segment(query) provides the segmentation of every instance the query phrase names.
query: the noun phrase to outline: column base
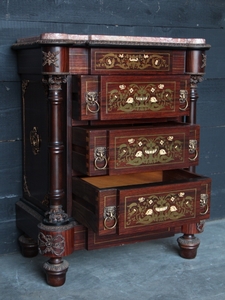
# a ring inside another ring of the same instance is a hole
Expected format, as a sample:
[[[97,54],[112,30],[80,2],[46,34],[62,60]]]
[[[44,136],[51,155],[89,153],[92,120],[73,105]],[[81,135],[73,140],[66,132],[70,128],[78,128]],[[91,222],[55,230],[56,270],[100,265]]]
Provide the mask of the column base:
[[[43,268],[45,272],[46,276],[46,280],[48,284],[48,285],[56,287],[61,286],[65,283],[66,277],[66,272],[68,271],[69,265],[67,261],[66,260],[58,259],[59,258],[55,259],[53,258],[44,263]]]
[[[180,256],[187,259],[193,259],[195,258],[197,254],[197,250],[200,244],[200,240],[192,234],[191,235],[185,234],[183,236],[178,238],[177,241],[179,245],[180,249]]]

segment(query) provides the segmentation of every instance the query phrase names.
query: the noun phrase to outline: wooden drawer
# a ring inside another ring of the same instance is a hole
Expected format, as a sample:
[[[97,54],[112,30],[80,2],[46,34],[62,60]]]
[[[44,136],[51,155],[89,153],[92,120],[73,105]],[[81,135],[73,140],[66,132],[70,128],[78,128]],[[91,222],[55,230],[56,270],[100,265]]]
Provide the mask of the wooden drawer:
[[[80,178],[73,178],[73,217],[99,235],[106,235],[118,233],[119,235],[165,229],[169,227],[174,227],[183,225],[191,222],[195,223],[202,219],[207,219],[209,216],[210,198],[210,179],[184,170],[170,170],[166,171],[150,172],[136,174],[130,174],[118,176],[104,176]]]
[[[129,173],[150,171],[177,168],[185,168],[198,163],[199,139],[199,125],[190,125],[183,123],[165,123],[149,126],[136,126],[103,128],[93,127],[73,127],[73,169],[81,173],[89,176],[104,175],[117,175],[123,173]]]
[[[190,76],[158,76],[157,78],[154,76],[93,76],[73,76],[73,118],[79,120],[112,120],[129,119],[175,117],[189,115],[190,107],[190,99],[189,90]]]
[[[185,74],[185,51],[179,50],[172,50],[174,51],[166,50],[130,49],[100,48],[92,48],[90,51],[91,64],[90,73],[93,74],[97,74],[112,75],[131,74],[138,75],[142,74],[146,75],[151,74],[155,74],[160,75],[160,73],[171,74]]]

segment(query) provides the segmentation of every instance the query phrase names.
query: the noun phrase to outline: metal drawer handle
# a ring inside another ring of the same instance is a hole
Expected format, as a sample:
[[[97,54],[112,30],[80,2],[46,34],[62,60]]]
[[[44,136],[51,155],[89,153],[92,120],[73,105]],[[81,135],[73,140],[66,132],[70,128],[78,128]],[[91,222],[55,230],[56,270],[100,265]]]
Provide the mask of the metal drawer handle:
[[[100,110],[100,106],[98,102],[98,96],[97,92],[87,92],[86,95],[86,107],[88,111],[92,113],[96,113]],[[93,108],[92,110],[92,107],[96,107],[95,109]]]
[[[208,200],[208,195],[206,194],[201,194],[200,197],[200,207],[203,208],[205,207],[206,208],[204,212],[201,213],[200,211],[200,215],[204,215],[208,213],[209,209]]]
[[[106,147],[97,147],[95,150],[94,155],[95,159],[94,160],[94,165],[97,170],[102,170],[106,169],[106,168],[108,164],[108,160],[106,156]],[[102,167],[98,165],[100,162],[104,162],[104,165]]]
[[[180,96],[179,100],[181,104],[185,104],[185,107],[183,108],[178,108],[182,111],[183,111],[187,110],[188,106],[188,94],[187,90],[180,90]]]
[[[190,161],[195,161],[197,159],[198,155],[197,144],[197,140],[189,140],[189,152],[190,154],[194,154],[196,155],[192,158],[189,158]]]
[[[208,213],[209,209],[208,203],[206,206],[206,210],[202,213],[200,213],[200,215],[204,215]]]
[[[104,227],[109,230],[114,229],[116,227],[117,223],[116,211],[116,207],[114,206],[108,206],[110,207],[105,207],[104,210]],[[114,221],[112,226],[108,226],[107,223],[108,221],[112,221],[113,219]]]

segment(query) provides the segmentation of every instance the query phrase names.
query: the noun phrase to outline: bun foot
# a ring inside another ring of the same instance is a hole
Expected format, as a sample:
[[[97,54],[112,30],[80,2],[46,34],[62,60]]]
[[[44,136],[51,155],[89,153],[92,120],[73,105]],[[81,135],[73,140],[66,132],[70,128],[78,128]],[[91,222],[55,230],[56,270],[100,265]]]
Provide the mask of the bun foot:
[[[67,261],[60,258],[51,258],[50,260],[46,262],[43,266],[43,268],[46,274],[46,280],[48,284],[48,285],[56,287],[61,286],[65,283],[66,277],[66,273],[69,267],[69,265]]]
[[[36,241],[29,237],[25,235],[21,235],[18,240],[20,247],[21,253],[24,257],[28,257],[29,258],[34,257],[38,255],[38,245]]]
[[[192,234],[191,235],[185,234],[183,236],[178,238],[177,241],[179,245],[180,249],[180,256],[187,259],[193,259],[196,257],[197,253],[197,248],[199,247],[200,241],[199,239]]]

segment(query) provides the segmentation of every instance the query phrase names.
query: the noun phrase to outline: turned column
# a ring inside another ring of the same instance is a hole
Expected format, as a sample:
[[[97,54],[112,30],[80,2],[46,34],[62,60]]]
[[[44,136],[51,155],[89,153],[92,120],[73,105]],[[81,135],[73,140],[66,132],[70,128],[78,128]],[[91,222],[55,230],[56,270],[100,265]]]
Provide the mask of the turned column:
[[[198,83],[203,81],[203,76],[205,72],[206,62],[206,58],[205,49],[191,49],[187,50],[186,59],[186,73],[191,75],[190,82],[190,114],[187,118],[187,122],[193,125],[196,124],[196,109],[197,105],[198,93],[197,89],[198,87]],[[180,248],[180,255],[184,258],[191,259],[195,258],[197,254],[197,250],[200,244],[199,238],[195,237],[195,234],[203,231],[204,223],[204,219],[198,223],[189,224],[182,226],[183,235],[177,239],[178,244]],[[192,172],[195,172],[195,166],[190,166],[189,170]]]
[[[188,118],[188,122],[192,124],[196,124],[196,107],[198,96],[197,88],[197,84],[203,80],[203,76],[205,72],[206,62],[206,57],[205,50],[200,49],[202,50],[189,49],[191,50],[187,50],[186,61],[186,73],[191,75],[191,79],[190,100],[190,115]]]
[[[205,50],[193,49],[189,49],[191,50],[187,50],[186,59],[186,73],[191,75],[190,82],[190,114],[188,118],[187,116],[187,122],[191,124],[196,124],[196,111],[198,95],[198,90],[197,92],[198,84],[199,82],[203,81],[203,76],[205,72],[206,61],[206,57]],[[192,172],[195,172],[195,166],[192,166],[188,169]]]
[[[67,47],[54,47],[46,46],[42,48],[43,58],[43,71],[44,77],[43,81],[48,87],[48,156],[49,185],[48,196],[50,203],[49,209],[45,214],[43,221],[39,225],[39,233],[38,237],[39,251],[41,254],[50,258],[43,266],[46,274],[47,284],[54,286],[61,286],[65,281],[68,263],[61,258],[68,255],[73,252],[74,223],[69,218],[67,214],[64,210],[66,191],[66,133],[65,129],[66,119],[66,100],[63,96],[63,86],[66,82],[69,69],[68,65],[69,57],[69,52]]]

